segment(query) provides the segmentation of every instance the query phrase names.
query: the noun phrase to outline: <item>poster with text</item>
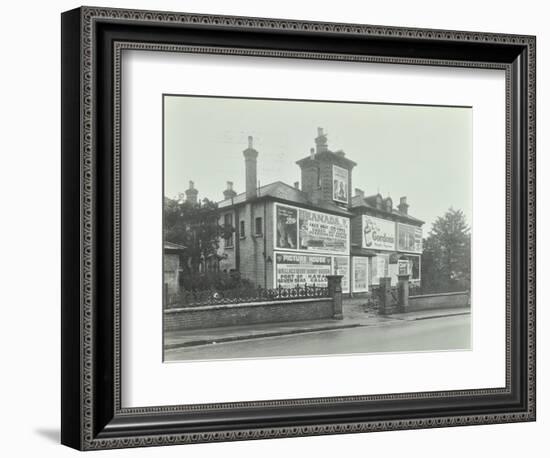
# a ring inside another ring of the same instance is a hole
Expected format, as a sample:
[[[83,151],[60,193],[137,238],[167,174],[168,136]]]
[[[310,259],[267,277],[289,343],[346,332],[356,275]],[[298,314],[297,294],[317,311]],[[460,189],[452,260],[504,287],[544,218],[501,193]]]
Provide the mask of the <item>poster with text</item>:
[[[395,237],[395,222],[367,215],[363,215],[362,219],[363,237],[363,248],[395,251],[396,244]]]
[[[332,273],[335,275],[343,275],[342,282],[342,291],[345,293],[349,293],[350,283],[349,257],[345,256],[334,256],[333,259],[333,268]]]
[[[381,277],[385,277],[389,275],[389,256],[384,254],[380,254],[371,258],[371,269],[372,273],[371,284],[375,285],[379,285],[379,280]]]
[[[398,224],[398,250],[416,253],[422,253],[423,248],[422,235],[422,229],[423,228],[406,224]]]
[[[293,249],[297,249],[297,233],[298,211],[296,208],[286,206],[276,205],[276,235],[275,248]]]
[[[299,249],[308,251],[341,254],[349,254],[349,219],[345,217],[303,209],[299,209]]]
[[[308,255],[281,253],[275,253],[275,279],[276,287],[281,287],[287,289],[305,285],[312,286],[327,287],[327,280],[326,276],[331,274],[332,267],[331,256],[326,256]]]
[[[364,292],[368,291],[368,257],[353,257],[353,292]]]
[[[333,200],[339,202],[348,203],[348,181],[349,171],[339,166],[333,165]]]

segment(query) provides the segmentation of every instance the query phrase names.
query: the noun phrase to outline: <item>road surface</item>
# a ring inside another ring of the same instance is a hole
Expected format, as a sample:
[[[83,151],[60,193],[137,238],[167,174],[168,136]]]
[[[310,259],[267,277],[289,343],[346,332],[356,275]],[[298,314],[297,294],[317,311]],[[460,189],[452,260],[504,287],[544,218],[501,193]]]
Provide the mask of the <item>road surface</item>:
[[[173,349],[166,352],[166,361],[248,358],[266,357],[369,353],[456,350],[470,349],[471,343],[470,314],[465,315],[401,322],[380,326],[372,326],[325,331],[267,338],[252,339],[248,340]]]

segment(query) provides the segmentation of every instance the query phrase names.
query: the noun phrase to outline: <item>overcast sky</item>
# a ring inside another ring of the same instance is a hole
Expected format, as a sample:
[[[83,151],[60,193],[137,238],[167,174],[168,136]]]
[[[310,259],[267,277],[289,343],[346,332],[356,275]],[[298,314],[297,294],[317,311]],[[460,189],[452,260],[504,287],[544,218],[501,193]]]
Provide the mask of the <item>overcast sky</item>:
[[[254,147],[258,152],[258,179],[262,185],[281,180],[290,185],[300,180],[300,168],[294,163],[309,154],[319,127],[323,127],[328,135],[328,147],[333,151],[342,149],[348,158],[358,163],[352,173],[352,187],[364,189],[366,196],[379,192],[385,197],[389,195],[397,205],[400,196],[407,196],[410,214],[425,221],[424,234],[428,233],[433,222],[450,207],[463,210],[470,225],[472,208],[472,108],[298,101],[260,100],[178,96],[165,96],[165,196],[174,197],[187,189],[189,180],[193,180],[201,198],[206,197],[217,201],[222,200],[227,181],[233,181],[235,191],[245,192],[245,179],[243,151],[247,146],[247,136],[254,136]]]

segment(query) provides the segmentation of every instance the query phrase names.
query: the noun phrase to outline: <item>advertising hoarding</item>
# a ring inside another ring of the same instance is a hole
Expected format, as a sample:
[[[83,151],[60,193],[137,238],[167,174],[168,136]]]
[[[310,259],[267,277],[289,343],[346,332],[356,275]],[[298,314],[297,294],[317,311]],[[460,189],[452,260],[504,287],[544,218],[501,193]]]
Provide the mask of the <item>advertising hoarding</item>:
[[[350,277],[349,256],[333,256],[333,266],[332,273],[335,275],[343,275],[342,282],[342,292],[346,293],[350,293],[349,287],[350,289]]]
[[[333,200],[339,202],[348,203],[348,186],[349,174],[348,170],[333,164]]]
[[[383,250],[395,251],[396,247],[395,234],[395,222],[367,215],[362,215],[362,244],[363,248]]]
[[[364,292],[368,291],[368,262],[369,262],[367,257],[353,257],[353,263],[352,261],[353,269],[353,292]]]
[[[306,285],[311,286],[327,287],[327,282],[326,276],[331,274],[332,270],[332,260],[330,256],[307,255],[286,253],[275,253],[275,286],[290,289],[298,285],[302,286]]]
[[[298,221],[298,212],[296,208],[285,206],[276,205],[275,208],[276,233],[275,244],[275,248],[292,249],[297,249]]]
[[[276,232],[275,245],[276,249],[294,250],[321,253],[349,255],[349,218],[280,204],[275,204],[275,228]]]
[[[343,276],[342,281],[342,291],[349,294],[350,281],[349,256],[330,256],[282,253],[275,253],[275,287],[281,287],[287,289],[305,285],[312,286],[327,287],[327,281],[326,276],[331,274]]]
[[[422,228],[420,227],[399,223],[397,228],[398,236],[398,250],[403,251],[417,253],[422,253],[423,248],[422,235]]]

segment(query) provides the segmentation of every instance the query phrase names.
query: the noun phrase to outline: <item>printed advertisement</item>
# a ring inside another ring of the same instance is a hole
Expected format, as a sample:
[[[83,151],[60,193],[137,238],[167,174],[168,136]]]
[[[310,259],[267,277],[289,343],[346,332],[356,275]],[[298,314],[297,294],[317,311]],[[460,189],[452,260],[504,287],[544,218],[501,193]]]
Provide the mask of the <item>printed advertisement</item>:
[[[333,165],[333,200],[339,202],[348,203],[348,177],[349,171],[339,166]]]
[[[342,282],[342,293],[349,293],[350,283],[349,257],[345,257],[335,256],[333,259],[333,268],[332,273],[335,275],[343,275]]]
[[[277,204],[275,208],[276,233],[275,248],[333,254],[349,254],[349,219],[345,217]]]
[[[364,292],[368,291],[368,258],[364,257],[353,257],[353,292]]]
[[[382,254],[371,258],[371,265],[372,275],[371,284],[375,285],[379,285],[379,281],[380,277],[388,276],[389,272],[389,256]]]
[[[297,214],[298,212],[296,208],[277,205],[276,208],[276,235],[275,246],[276,248],[295,249],[297,248],[297,223],[298,219]]]
[[[423,248],[422,235],[422,229],[423,228],[405,224],[398,224],[398,250],[403,251],[418,253],[422,253]]]
[[[331,256],[302,255],[300,254],[275,253],[275,260],[276,286],[289,289],[293,288],[297,285],[304,286],[304,285],[326,287],[327,283],[326,276],[331,274],[332,268]]]
[[[378,218],[368,215],[363,215],[362,219],[363,235],[363,248],[394,251],[396,246],[395,239],[395,222]]]

